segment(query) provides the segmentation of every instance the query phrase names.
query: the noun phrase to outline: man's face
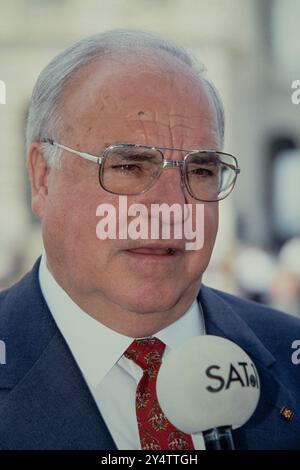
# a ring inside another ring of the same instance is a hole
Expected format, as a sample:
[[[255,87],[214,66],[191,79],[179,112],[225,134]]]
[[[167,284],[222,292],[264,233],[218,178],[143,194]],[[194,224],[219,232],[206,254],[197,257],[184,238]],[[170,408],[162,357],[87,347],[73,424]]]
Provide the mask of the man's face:
[[[43,236],[49,267],[56,278],[72,298],[88,310],[88,299],[98,299],[103,306],[139,313],[164,312],[182,304],[183,310],[189,306],[199,290],[201,277],[209,261],[217,232],[218,216],[217,203],[206,203],[204,220],[205,226],[203,249],[194,251],[179,251],[170,256],[129,251],[128,249],[146,245],[152,240],[120,240],[116,239],[100,240],[96,237],[96,226],[100,219],[96,215],[96,207],[102,203],[108,203],[118,207],[119,196],[107,192],[99,186],[97,164],[83,160],[64,151],[60,168],[50,170],[47,181],[47,190],[38,214],[43,220]],[[190,70],[173,59],[165,58],[147,60],[108,58],[90,65],[79,71],[64,96],[62,109],[63,127],[59,142],[76,150],[98,155],[109,145],[119,143],[136,143],[151,146],[194,149],[210,149],[219,147],[215,113],[204,87]],[[198,204],[181,187],[180,169],[165,169],[155,184],[144,194],[128,197],[128,205],[139,202],[150,208],[151,204]],[[182,159],[184,155],[179,152],[167,152],[165,157],[169,159]]]

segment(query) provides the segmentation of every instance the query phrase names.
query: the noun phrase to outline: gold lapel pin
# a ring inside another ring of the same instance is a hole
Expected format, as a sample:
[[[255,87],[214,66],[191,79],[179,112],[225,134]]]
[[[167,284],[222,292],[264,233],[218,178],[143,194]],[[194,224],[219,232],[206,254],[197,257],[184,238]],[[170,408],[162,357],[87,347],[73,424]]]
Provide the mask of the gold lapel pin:
[[[288,407],[284,407],[280,410],[280,414],[282,418],[286,421],[290,421],[292,420],[294,416],[294,412],[290,409]]]

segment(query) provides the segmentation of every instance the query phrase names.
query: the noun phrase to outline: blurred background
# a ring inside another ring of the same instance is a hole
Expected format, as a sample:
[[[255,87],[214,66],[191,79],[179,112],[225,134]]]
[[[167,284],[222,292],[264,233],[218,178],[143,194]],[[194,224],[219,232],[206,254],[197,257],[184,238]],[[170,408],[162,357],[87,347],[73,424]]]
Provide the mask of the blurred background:
[[[300,78],[300,31],[299,26],[300,0],[14,0],[6,1],[0,0],[0,79],[6,84],[6,103],[0,105],[0,289],[6,288],[18,279],[30,268],[42,249],[39,221],[31,214],[29,188],[25,167],[24,134],[25,119],[31,91],[39,73],[55,54],[84,36],[115,28],[137,28],[158,33],[182,45],[207,67],[209,77],[219,89],[224,102],[226,117],[226,133],[225,150],[238,156],[242,172],[233,194],[220,204],[221,214],[220,229],[211,265],[205,276],[206,284],[274,306],[300,317],[300,105],[292,103],[292,82]]]

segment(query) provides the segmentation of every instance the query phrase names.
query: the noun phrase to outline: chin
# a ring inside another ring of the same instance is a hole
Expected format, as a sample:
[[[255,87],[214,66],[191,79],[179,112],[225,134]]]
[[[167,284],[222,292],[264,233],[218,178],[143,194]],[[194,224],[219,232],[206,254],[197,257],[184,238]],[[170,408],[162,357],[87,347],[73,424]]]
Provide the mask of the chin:
[[[178,291],[174,285],[172,289],[149,289],[151,288],[137,290],[134,294],[128,295],[128,291],[122,300],[122,302],[125,308],[131,311],[147,314],[148,313],[168,311],[174,307],[180,299],[180,295],[178,295]]]

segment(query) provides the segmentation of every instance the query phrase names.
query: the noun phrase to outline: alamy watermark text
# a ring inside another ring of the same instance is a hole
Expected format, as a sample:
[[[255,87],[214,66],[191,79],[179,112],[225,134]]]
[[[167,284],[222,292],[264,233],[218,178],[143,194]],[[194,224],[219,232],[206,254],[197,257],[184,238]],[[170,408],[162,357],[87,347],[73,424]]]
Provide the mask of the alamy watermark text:
[[[119,196],[119,202],[118,207],[108,203],[104,203],[99,205],[96,210],[96,215],[101,220],[97,223],[96,230],[96,235],[99,240],[112,239],[127,239],[136,240],[140,239],[147,240],[184,240],[185,244],[185,250],[198,250],[204,247],[204,204],[200,203],[194,204],[175,204],[170,205],[166,203],[158,204],[151,204],[150,211],[148,207],[142,204],[132,204],[128,206],[127,196]]]

